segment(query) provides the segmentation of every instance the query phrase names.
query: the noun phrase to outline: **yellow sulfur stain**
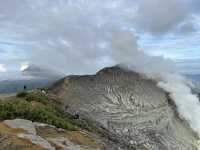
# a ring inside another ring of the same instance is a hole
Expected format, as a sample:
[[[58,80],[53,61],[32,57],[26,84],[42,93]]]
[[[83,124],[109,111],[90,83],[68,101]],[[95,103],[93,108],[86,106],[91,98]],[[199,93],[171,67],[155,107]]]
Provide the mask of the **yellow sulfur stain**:
[[[16,136],[21,133],[25,133],[26,132],[22,129],[13,129],[9,127],[5,124],[1,122],[0,125],[0,134],[7,137],[5,138],[7,139],[3,139],[5,140],[0,142],[3,142],[8,145],[10,143],[14,145],[17,145],[23,147],[22,150],[45,150],[42,147],[34,144],[29,140],[25,139],[22,139]]]
[[[22,129],[15,129],[9,128],[6,124],[2,123],[0,123],[0,131],[1,133],[5,133],[11,135],[16,135],[20,133],[24,133],[25,131]]]
[[[95,148],[99,148],[99,146],[94,139],[90,137],[87,133],[80,131],[69,131],[67,134],[68,139],[69,139],[75,143],[82,145],[89,146]]]

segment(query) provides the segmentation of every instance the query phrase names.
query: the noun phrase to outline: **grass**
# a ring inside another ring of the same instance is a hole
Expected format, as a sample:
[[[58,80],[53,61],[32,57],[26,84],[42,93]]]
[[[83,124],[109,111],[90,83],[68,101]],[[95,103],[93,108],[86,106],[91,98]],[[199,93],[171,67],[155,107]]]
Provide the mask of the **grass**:
[[[49,124],[54,125],[59,128],[61,128],[69,130],[74,130],[78,129],[72,118],[69,114],[63,113],[56,105],[49,101],[48,97],[42,94],[43,93],[29,92],[20,92],[22,93],[18,93],[16,98],[12,98],[12,100],[10,100],[0,101],[0,120],[11,119],[19,118],[24,119],[30,120],[36,122],[40,122]]]

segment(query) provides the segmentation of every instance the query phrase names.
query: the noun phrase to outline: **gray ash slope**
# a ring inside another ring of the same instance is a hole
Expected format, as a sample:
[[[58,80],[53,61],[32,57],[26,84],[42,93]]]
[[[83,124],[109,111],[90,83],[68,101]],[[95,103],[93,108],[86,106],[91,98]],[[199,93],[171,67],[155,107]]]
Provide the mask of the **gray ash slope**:
[[[126,142],[139,150],[175,150],[179,149],[184,150],[195,150],[195,142],[197,138],[192,130],[188,127],[186,123],[179,118],[176,112],[174,105],[170,102],[166,92],[156,86],[156,82],[144,78],[140,75],[134,72],[124,70],[118,67],[109,67],[111,68],[106,68],[100,71],[95,75],[87,76],[69,76],[55,83],[51,90],[59,97],[64,106],[69,106],[68,110],[72,113],[78,112],[80,116],[97,122]]]

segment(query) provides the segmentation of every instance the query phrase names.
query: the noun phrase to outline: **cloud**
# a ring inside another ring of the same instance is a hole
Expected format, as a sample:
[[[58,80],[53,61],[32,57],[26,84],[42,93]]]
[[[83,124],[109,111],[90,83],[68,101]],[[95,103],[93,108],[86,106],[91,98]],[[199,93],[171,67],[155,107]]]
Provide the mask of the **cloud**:
[[[112,46],[114,50],[113,51],[111,56],[114,60],[120,64],[124,64],[129,68],[135,71],[145,74],[150,78],[156,78],[154,79],[161,78],[158,76],[164,72],[173,72],[177,69],[176,68],[173,62],[169,59],[164,59],[163,57],[159,56],[151,56],[147,55],[144,51],[139,49],[137,40],[139,39],[135,36],[135,35],[128,32],[122,31],[118,32],[113,33],[112,41]]]
[[[200,11],[200,1],[198,0],[187,0],[187,4],[190,9],[191,12],[195,13],[199,13]]]
[[[141,0],[139,3],[139,5],[136,19],[138,28],[146,32],[148,32],[152,34],[162,34],[173,30],[178,25],[184,21],[187,17],[188,15],[188,11],[183,0],[150,0],[152,1],[146,0]]]
[[[5,65],[4,64],[0,64],[0,72],[7,72],[7,69]]]
[[[17,3],[6,2],[4,6],[6,9],[1,10],[4,17],[1,21],[0,27],[2,27],[2,32],[7,34],[1,35],[1,39],[7,39],[10,41],[15,41],[15,48],[17,49],[24,50],[24,54],[25,54],[29,63],[35,63],[44,67],[56,69],[67,74],[74,73],[78,74],[81,73],[93,73],[99,69],[112,63],[112,61],[109,57],[110,50],[108,41],[109,41],[112,30],[121,30],[124,26],[123,20],[127,15],[127,11],[119,11],[126,7],[123,1],[105,1],[103,2],[98,0],[90,2],[78,0],[77,2],[60,0],[56,3],[50,0],[40,1],[39,0],[33,1],[24,0]],[[12,8],[16,5],[14,11]],[[5,3],[1,2],[2,6]],[[7,10],[11,10],[8,13]]]
[[[197,30],[195,26],[194,22],[187,22],[180,24],[178,28],[178,33],[181,34],[188,34],[195,33]]]
[[[29,65],[29,63],[27,62],[23,62],[22,64],[21,62],[20,69],[19,67],[20,71],[24,71],[24,70],[28,69]]]
[[[10,65],[17,64],[19,67],[22,62],[28,62],[40,66],[53,69],[66,74],[78,74],[93,73],[103,67],[115,64],[116,60],[112,55],[115,50],[112,46],[113,42],[113,35],[117,36],[121,31],[125,31],[135,35],[135,39],[132,39],[135,43],[132,48],[134,49],[140,47],[140,45],[135,46],[143,35],[140,31],[144,31],[144,33],[150,33],[155,36],[165,34],[172,31],[181,25],[180,32],[192,32],[193,30],[192,23],[183,24],[187,19],[190,14],[183,0],[171,0],[167,1],[163,0],[143,0],[139,1],[125,0],[96,0],[92,1],[84,0],[79,0],[75,1],[71,0],[59,0],[55,1],[47,0],[7,0],[0,2],[0,47],[5,51],[2,55],[0,51],[1,58],[2,58],[0,63],[5,63]],[[122,40],[126,39],[118,39]]]

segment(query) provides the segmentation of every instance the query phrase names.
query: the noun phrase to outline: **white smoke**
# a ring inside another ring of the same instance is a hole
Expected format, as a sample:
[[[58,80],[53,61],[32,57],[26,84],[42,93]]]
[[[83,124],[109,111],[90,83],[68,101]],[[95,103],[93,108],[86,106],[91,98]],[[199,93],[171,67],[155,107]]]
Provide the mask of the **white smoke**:
[[[187,82],[185,78],[183,76],[176,74],[167,74],[163,76],[163,81],[158,82],[158,86],[162,88],[166,91],[169,92],[171,97],[175,102],[178,109],[178,111],[181,117],[188,121],[188,122],[193,130],[198,133],[199,137],[200,135],[200,118],[199,120],[200,112],[200,104],[199,99],[197,96],[197,95],[192,94],[191,88],[187,86]]]

